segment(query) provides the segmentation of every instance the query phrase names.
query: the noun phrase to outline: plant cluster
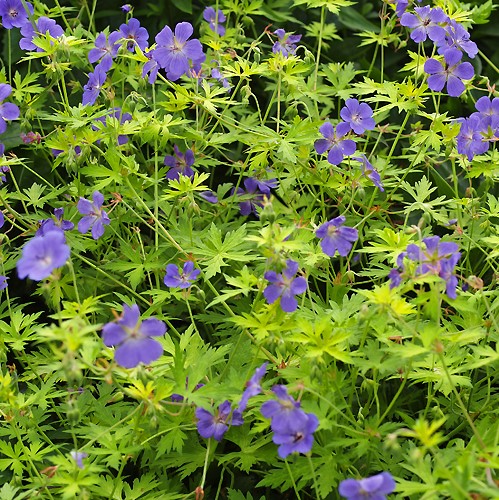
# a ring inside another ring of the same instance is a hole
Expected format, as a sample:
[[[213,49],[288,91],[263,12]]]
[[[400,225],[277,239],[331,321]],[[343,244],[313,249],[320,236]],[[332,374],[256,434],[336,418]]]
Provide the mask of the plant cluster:
[[[475,35],[495,15],[493,2],[360,0],[219,0],[211,6],[176,0],[169,6],[124,4],[100,11],[100,1],[0,0],[1,35],[6,48],[0,71],[0,418],[0,498],[208,499],[299,498],[363,500],[499,498],[497,383],[499,357],[498,176],[499,104],[497,55],[483,52]]]

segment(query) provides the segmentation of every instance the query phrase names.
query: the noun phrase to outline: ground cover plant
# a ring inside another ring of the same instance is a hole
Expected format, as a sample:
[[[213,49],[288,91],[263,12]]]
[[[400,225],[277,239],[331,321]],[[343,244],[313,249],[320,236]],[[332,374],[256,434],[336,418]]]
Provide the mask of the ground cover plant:
[[[185,0],[121,5],[111,0],[51,1],[0,0],[2,50],[0,76],[0,295],[0,499],[333,499],[499,499],[498,347],[499,211],[499,91],[498,11],[493,1],[219,0],[213,4]]]

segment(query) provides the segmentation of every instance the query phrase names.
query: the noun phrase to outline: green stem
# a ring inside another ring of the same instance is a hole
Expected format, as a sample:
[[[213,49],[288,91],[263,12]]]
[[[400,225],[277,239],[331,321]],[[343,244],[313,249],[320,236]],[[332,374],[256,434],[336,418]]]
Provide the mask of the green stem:
[[[208,461],[210,453],[210,451],[211,437],[207,442],[207,446],[206,451],[204,465],[203,470],[200,487],[203,490],[204,486],[206,478],[208,466]]]
[[[314,75],[314,86],[313,88],[315,92],[317,88],[318,73],[320,61],[323,33],[325,18],[325,5],[323,5],[321,10],[320,29],[319,34],[317,51],[315,68]]]

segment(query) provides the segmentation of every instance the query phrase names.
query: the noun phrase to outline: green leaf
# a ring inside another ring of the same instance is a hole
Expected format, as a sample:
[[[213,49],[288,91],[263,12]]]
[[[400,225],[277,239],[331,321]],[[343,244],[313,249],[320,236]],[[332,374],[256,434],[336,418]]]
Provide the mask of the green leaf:
[[[223,236],[221,231],[213,222],[207,233],[206,239],[198,246],[191,246],[188,250],[200,258],[200,263],[205,269],[205,275],[207,280],[221,272],[222,267],[230,265],[230,261],[245,262],[254,260],[254,257],[247,255],[250,251],[248,247],[247,241],[246,225],[244,224],[235,231],[228,232]]]

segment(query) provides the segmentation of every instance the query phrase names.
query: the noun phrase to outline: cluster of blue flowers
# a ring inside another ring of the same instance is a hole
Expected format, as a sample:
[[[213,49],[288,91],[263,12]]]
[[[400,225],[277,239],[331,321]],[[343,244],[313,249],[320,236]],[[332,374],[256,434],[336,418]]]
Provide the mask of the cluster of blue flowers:
[[[484,96],[477,100],[475,107],[477,111],[471,114],[470,117],[461,119],[461,125],[459,133],[456,139],[458,152],[467,156],[469,162],[477,155],[485,153],[489,148],[491,144],[495,144],[499,139],[499,98],[491,98]]]
[[[63,208],[56,208],[54,212],[55,218],[47,219],[40,221],[40,226],[32,239],[24,245],[21,256],[16,265],[18,274],[21,279],[28,277],[36,281],[40,281],[50,276],[53,271],[63,266],[69,258],[70,250],[67,244],[64,232],[73,229],[74,225],[71,221],[63,220]],[[104,233],[104,226],[111,223],[106,211],[102,209],[104,198],[100,192],[96,191],[93,194],[93,202],[81,197],[76,207],[83,216],[78,223],[78,231],[83,234],[90,230],[93,238],[98,240]]]
[[[293,452],[306,453],[311,451],[313,444],[313,435],[319,424],[317,417],[311,413],[305,413],[300,407],[300,403],[296,401],[289,395],[285,386],[281,385],[275,385],[272,390],[278,399],[264,402],[261,407],[261,412],[264,417],[271,419],[271,429],[273,433],[273,442],[278,445],[278,453],[280,457],[285,458]],[[197,408],[195,413],[198,420],[197,426],[199,434],[205,438],[213,438],[220,442],[230,426],[238,426],[244,423],[242,413],[246,410],[249,399],[262,393],[261,381],[266,372],[267,363],[263,363],[255,372],[248,382],[239,402],[236,408],[232,412],[232,404],[228,401],[224,401],[214,413],[202,408]]]
[[[313,435],[319,424],[317,417],[311,413],[305,413],[301,408],[300,402],[296,401],[289,395],[285,386],[279,385],[275,385],[272,390],[277,398],[277,400],[266,401],[261,408],[261,412],[264,417],[271,419],[271,428],[273,432],[273,442],[278,445],[278,453],[280,457],[285,458],[293,452],[306,453],[311,450],[313,443]]]
[[[22,37],[19,42],[19,46],[24,50],[33,51],[43,51],[33,41],[35,37],[48,36],[52,38],[58,38],[64,35],[64,29],[52,19],[42,16],[37,19],[33,25],[28,16],[34,15],[34,9],[31,3],[18,0],[0,0],[0,15],[3,27],[9,30],[16,28],[20,29]]]
[[[475,43],[470,40],[470,36],[463,26],[445,14],[441,8],[437,7],[424,6],[422,7],[415,7],[414,12],[405,12],[401,15],[400,24],[411,29],[410,38],[417,43],[422,43],[429,39],[436,45],[438,54],[443,55],[443,63],[435,58],[429,58],[424,65],[424,70],[429,76],[427,82],[430,89],[439,92],[446,88],[448,95],[454,97],[460,96],[465,90],[464,80],[471,80],[474,76],[474,69],[470,62],[461,62],[464,52],[468,57],[473,58],[477,55],[478,49]]]
[[[431,236],[423,239],[423,245],[409,244],[405,252],[401,253],[397,259],[397,264],[398,268],[391,271],[389,275],[391,288],[401,285],[403,277],[436,276],[444,280],[446,288],[446,293],[449,298],[456,299],[456,290],[458,282],[455,272],[455,267],[461,255],[458,249],[458,244],[451,242],[442,242],[439,236]]]
[[[357,157],[352,157],[357,148],[355,141],[352,138],[352,134],[361,135],[367,131],[375,129],[375,122],[372,109],[367,103],[361,103],[356,99],[350,98],[346,100],[345,105],[340,111],[340,116],[343,120],[334,127],[330,122],[326,122],[318,129],[324,138],[316,140],[314,144],[315,150],[318,154],[323,154],[327,152],[327,158],[329,163],[333,165],[339,165],[348,155],[360,163],[363,175],[372,181],[375,186],[382,191],[384,190],[379,174],[364,153]]]
[[[20,115],[20,111],[17,105],[10,102],[5,102],[12,92],[12,87],[7,84],[0,84],[0,135],[6,132],[7,128],[7,122],[9,121],[18,119]],[[3,174],[9,171],[9,167],[5,166],[0,168],[0,183],[6,181],[6,177]],[[7,288],[7,277],[3,275],[0,275],[0,290]],[[5,222],[5,217],[2,211],[0,213],[0,228],[2,228]],[[3,143],[0,143],[0,157],[4,155],[5,147]],[[4,12],[6,7],[0,1],[0,15]]]

